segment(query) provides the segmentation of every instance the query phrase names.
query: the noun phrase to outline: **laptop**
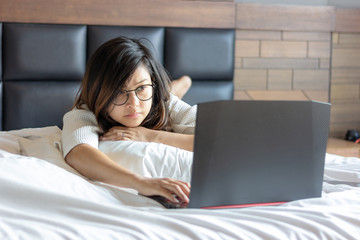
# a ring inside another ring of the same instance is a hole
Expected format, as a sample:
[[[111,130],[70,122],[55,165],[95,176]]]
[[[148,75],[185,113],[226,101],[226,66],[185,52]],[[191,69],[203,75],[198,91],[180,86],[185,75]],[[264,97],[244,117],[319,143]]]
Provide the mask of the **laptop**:
[[[194,152],[192,171],[190,201],[187,207],[213,209],[276,205],[295,200],[321,196],[326,148],[329,130],[330,114],[330,104],[312,101],[246,101],[227,100],[202,103],[198,105],[195,133]],[[184,207],[180,204],[174,205],[167,203],[166,207],[171,208]]]

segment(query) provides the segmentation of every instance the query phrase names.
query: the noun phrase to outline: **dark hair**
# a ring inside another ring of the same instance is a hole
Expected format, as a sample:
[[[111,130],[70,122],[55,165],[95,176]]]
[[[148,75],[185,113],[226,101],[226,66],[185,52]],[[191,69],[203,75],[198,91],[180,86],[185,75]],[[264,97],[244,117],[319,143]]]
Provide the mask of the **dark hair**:
[[[113,120],[108,114],[108,110],[114,99],[117,95],[118,91],[122,89],[135,71],[141,65],[147,68],[154,86],[154,93],[152,105],[150,112],[141,125],[150,129],[163,130],[170,130],[169,111],[166,102],[170,99],[169,87],[170,79],[168,73],[160,63],[155,58],[147,47],[138,40],[125,37],[119,37],[106,42],[97,49],[88,62],[84,76],[74,106],[81,109],[84,103],[95,115],[101,130],[106,131],[112,127],[121,124]]]

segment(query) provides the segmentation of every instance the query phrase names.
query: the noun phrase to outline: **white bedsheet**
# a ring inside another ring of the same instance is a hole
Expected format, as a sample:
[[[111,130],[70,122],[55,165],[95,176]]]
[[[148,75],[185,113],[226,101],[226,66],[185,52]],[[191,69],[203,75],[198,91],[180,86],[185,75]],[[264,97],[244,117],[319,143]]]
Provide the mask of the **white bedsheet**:
[[[334,184],[324,183],[322,198],[307,199],[291,202],[275,207],[257,207],[241,209],[214,210],[186,209],[169,210],[148,198],[137,195],[135,191],[89,181],[63,162],[59,162],[59,156],[49,157],[48,146],[58,147],[56,137],[60,132],[51,127],[47,133],[37,134],[37,130],[26,130],[18,132],[5,133],[0,137],[11,133],[12,141],[8,140],[6,145],[0,141],[0,171],[0,239],[116,239],[360,239],[360,187],[355,186],[360,183],[360,158],[346,158],[334,155],[327,154],[324,179],[343,182],[345,184]],[[24,146],[16,146],[19,142],[44,139],[44,148],[38,151],[38,157],[28,157],[19,155]],[[11,146],[13,153],[7,151]]]

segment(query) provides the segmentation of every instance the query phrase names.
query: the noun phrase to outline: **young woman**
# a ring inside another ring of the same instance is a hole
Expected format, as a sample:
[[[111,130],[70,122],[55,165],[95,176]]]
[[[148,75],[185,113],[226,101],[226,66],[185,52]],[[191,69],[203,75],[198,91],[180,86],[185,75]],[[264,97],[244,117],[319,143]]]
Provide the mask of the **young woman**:
[[[196,111],[196,107],[191,107],[170,92],[170,82],[169,77],[162,65],[158,63],[147,48],[138,40],[121,37],[109,41],[100,46],[89,61],[81,85],[73,110],[65,114],[62,134],[63,152],[66,162],[82,174],[90,179],[122,187],[133,188],[143,195],[160,195],[174,202],[178,202],[177,197],[187,204],[190,190],[189,184],[178,180],[166,178],[146,178],[133,173],[117,164],[98,149],[99,141],[114,140],[130,140],[162,143],[191,151],[193,146]],[[174,90],[182,96],[191,82],[187,76],[175,82]]]

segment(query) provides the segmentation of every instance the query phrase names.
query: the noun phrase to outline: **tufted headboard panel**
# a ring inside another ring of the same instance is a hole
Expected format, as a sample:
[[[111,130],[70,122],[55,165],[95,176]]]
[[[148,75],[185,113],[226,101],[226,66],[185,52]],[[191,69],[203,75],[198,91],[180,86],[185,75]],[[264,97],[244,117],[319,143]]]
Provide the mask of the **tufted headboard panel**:
[[[184,101],[191,104],[208,101],[223,99],[231,99],[233,94],[233,79],[234,39],[234,32],[230,30],[204,29],[171,28],[166,30],[166,38],[165,66],[174,78],[177,78],[184,74],[188,74],[195,80],[192,87],[184,97]]]
[[[145,43],[165,66],[174,79],[186,74],[193,78],[193,84],[189,92],[185,95],[184,100],[191,105],[206,101],[233,98],[234,42],[234,29],[207,29],[185,28],[111,26],[76,25],[16,23],[0,23],[0,56],[0,91],[1,101],[0,108],[1,130],[9,130],[33,127],[41,127],[55,125],[62,127],[62,116],[72,107],[88,59],[99,46],[106,41],[119,36],[126,36],[136,38],[146,38]]]

